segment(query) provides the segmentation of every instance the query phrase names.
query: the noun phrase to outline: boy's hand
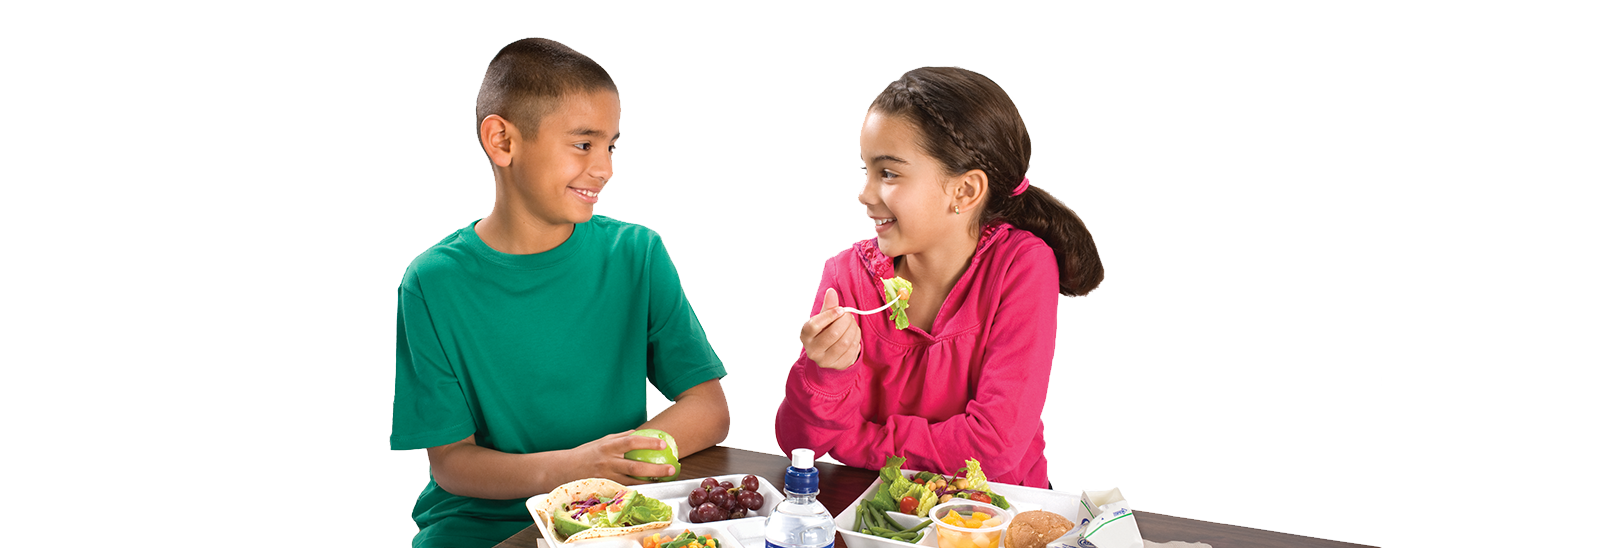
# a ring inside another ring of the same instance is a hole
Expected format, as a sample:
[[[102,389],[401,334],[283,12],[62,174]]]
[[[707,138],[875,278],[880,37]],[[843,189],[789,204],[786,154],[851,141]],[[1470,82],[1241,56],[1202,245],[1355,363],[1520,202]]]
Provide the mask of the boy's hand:
[[[825,293],[821,311],[806,322],[801,329],[800,338],[807,356],[821,367],[839,370],[846,369],[856,361],[860,352],[861,333],[854,316],[839,309],[839,299],[836,291],[832,288],[828,288]]]
[[[672,466],[646,463],[626,459],[623,455],[632,449],[666,449],[666,442],[658,438],[631,435],[631,431],[612,434],[572,449],[572,462],[577,478],[605,478],[627,485],[647,483],[628,476],[651,477],[671,476],[676,472]]]

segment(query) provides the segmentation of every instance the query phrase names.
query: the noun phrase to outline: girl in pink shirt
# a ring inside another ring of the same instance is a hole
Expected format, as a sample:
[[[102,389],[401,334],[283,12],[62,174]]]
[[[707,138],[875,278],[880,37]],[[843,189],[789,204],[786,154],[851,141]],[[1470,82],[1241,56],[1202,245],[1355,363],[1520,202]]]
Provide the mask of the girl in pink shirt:
[[[861,153],[868,175],[859,199],[876,225],[877,237],[859,242],[826,262],[811,318],[801,328],[802,355],[792,367],[776,420],[777,439],[785,453],[804,446],[858,468],[880,468],[891,454],[906,457],[903,468],[953,473],[969,458],[978,459],[988,480],[1035,487],[1048,486],[1042,416],[1055,343],[1057,294],[1081,296],[1097,286],[1104,275],[1092,237],[1073,211],[1025,178],[1031,153],[1030,137],[1014,104],[999,86],[980,74],[957,68],[930,68],[912,70],[888,86],[870,106],[861,134]],[[841,305],[866,310],[885,305],[883,280],[899,276],[912,283],[907,329],[897,330],[888,312],[858,317],[840,310]]]

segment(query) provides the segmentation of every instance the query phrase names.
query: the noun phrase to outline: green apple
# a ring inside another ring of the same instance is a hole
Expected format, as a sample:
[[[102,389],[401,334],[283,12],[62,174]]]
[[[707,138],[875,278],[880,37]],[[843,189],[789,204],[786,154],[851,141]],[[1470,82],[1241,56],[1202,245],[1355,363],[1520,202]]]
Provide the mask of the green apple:
[[[652,429],[641,429],[632,433],[631,435],[657,438],[666,441],[667,449],[637,449],[626,452],[624,457],[631,460],[655,464],[664,464],[672,466],[674,471],[673,475],[661,477],[647,477],[629,476],[640,480],[660,482],[675,480],[681,472],[678,449],[675,441],[671,435],[663,431]]]

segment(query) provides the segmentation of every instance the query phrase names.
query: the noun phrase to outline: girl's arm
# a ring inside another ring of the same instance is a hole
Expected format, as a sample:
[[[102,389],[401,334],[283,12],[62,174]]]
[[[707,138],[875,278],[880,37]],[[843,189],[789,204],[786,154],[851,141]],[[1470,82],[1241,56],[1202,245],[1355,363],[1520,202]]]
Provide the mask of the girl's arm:
[[[820,455],[830,451],[837,436],[860,422],[860,394],[856,389],[856,377],[861,368],[859,347],[860,337],[858,327],[855,336],[856,351],[839,353],[851,355],[843,360],[854,360],[842,369],[821,367],[803,350],[791,368],[786,387],[785,397],[778,410],[775,422],[776,437],[786,456],[796,448],[810,448]],[[811,313],[813,320],[833,303],[828,294],[829,288],[848,289],[838,270],[848,263],[851,251],[847,250],[826,263]],[[847,315],[841,321],[855,322],[854,317]],[[803,329],[802,340],[807,335]]]
[[[987,477],[994,478],[1027,472],[1019,469],[1039,428],[1049,381],[1056,331],[1059,278],[1053,252],[1041,243],[1022,250],[1003,276],[1002,293],[983,356],[978,386],[962,413],[936,423],[918,416],[894,415],[882,425],[858,420],[827,439],[833,457],[849,465],[870,468],[879,468],[890,454],[908,458],[903,468],[952,472],[964,466],[966,458],[978,458]],[[790,394],[794,393],[795,373],[791,373]],[[835,420],[836,428],[844,425]]]

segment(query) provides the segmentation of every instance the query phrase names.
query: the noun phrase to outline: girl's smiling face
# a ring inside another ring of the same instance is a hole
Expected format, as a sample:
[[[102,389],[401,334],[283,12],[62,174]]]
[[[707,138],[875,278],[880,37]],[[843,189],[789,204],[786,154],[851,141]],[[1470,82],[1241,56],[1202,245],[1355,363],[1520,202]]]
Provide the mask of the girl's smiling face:
[[[956,205],[971,203],[952,191],[961,185],[954,185],[941,164],[923,151],[918,142],[920,132],[916,126],[900,118],[869,110],[860,136],[861,158],[865,164],[866,182],[858,198],[875,224],[880,250],[889,257],[925,252],[938,246],[961,240],[958,236],[969,229],[969,221],[978,214],[968,205],[961,205],[962,211],[957,215]]]

